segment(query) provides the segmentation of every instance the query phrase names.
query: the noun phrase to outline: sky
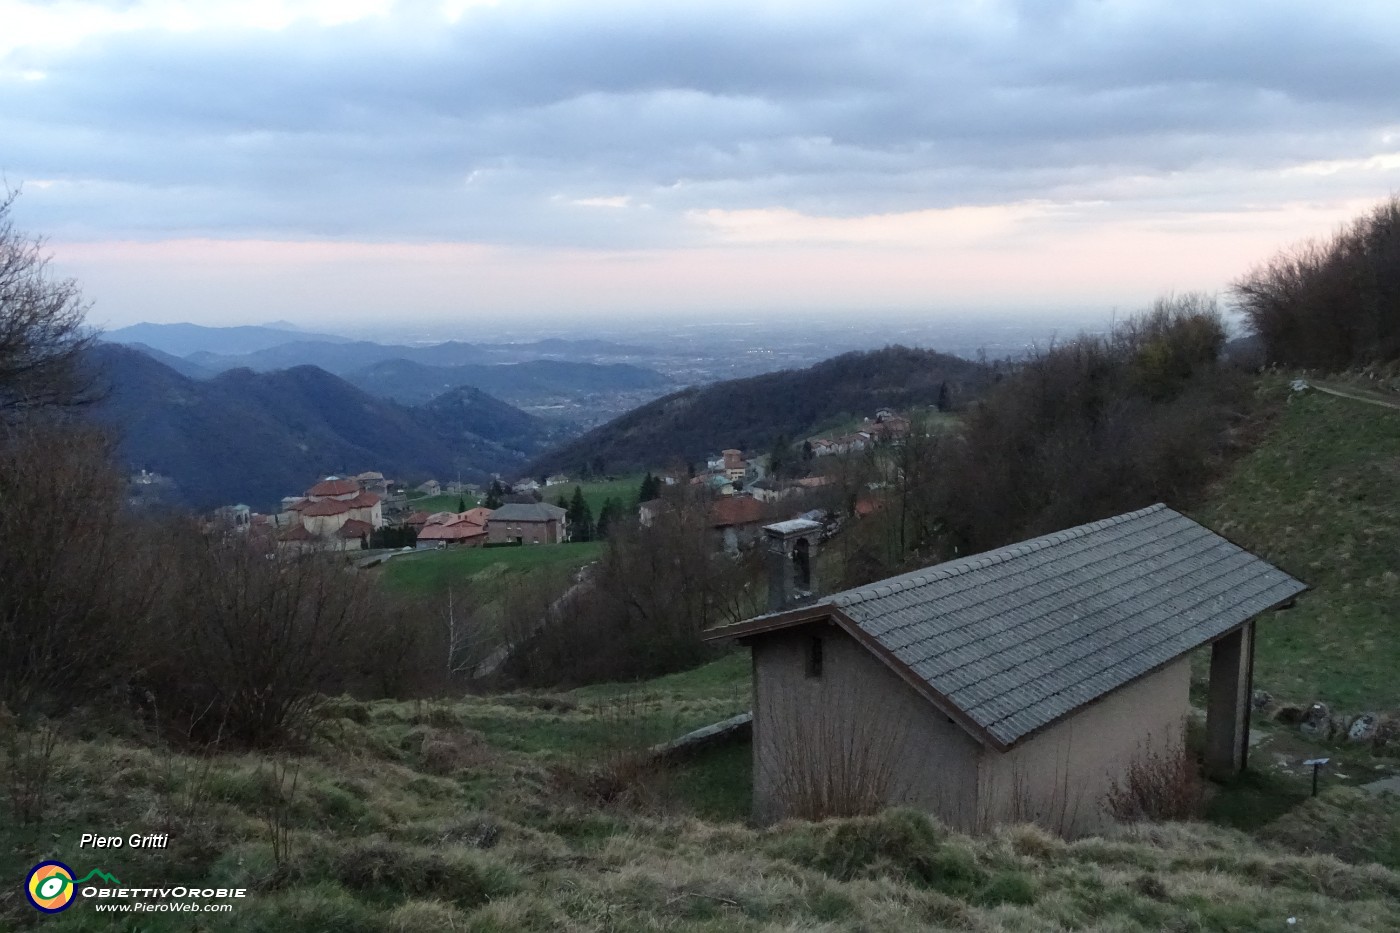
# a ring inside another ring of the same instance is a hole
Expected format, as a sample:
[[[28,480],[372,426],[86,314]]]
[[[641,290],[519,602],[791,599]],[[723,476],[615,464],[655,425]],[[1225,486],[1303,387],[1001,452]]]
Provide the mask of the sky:
[[[21,193],[11,212],[18,227],[46,237],[56,273],[79,279],[99,326],[147,320],[229,324],[281,319],[324,330],[383,322],[439,322],[469,330],[486,322],[684,320],[732,315],[929,315],[1132,310],[1169,291],[1216,291],[1284,247],[1331,232],[1400,188],[1400,3],[1274,0],[859,2],[354,0],[0,0],[0,175]]]

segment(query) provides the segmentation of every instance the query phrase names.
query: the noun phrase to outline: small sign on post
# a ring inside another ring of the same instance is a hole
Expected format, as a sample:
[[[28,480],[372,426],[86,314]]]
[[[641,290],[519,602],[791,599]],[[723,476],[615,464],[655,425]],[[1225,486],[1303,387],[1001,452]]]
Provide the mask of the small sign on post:
[[[1320,768],[1329,763],[1330,758],[1317,758],[1305,760],[1302,764],[1313,767],[1312,784],[1312,796],[1316,798],[1318,791],[1318,776]]]

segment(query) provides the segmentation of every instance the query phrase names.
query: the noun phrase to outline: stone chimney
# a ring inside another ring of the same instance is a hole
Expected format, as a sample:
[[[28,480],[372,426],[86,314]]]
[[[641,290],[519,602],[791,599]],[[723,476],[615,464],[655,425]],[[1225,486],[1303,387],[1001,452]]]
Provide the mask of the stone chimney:
[[[809,602],[816,593],[815,569],[818,546],[823,527],[819,522],[803,519],[795,519],[763,527],[769,578],[769,611],[782,611]]]

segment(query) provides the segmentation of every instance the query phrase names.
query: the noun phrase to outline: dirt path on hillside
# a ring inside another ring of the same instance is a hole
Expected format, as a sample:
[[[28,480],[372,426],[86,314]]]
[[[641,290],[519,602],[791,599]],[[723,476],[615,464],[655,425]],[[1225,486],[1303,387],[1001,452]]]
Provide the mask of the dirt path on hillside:
[[[1400,411],[1400,401],[1381,394],[1362,389],[1342,388],[1308,380],[1309,387],[1331,395]]]

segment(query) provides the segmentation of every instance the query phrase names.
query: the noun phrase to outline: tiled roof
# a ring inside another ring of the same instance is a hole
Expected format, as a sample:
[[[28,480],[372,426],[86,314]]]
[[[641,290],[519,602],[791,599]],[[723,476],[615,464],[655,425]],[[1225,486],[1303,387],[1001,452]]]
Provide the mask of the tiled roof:
[[[719,499],[712,503],[710,510],[711,525],[715,528],[756,523],[764,520],[767,511],[763,502],[748,496],[736,496]]]
[[[297,525],[282,535],[282,539],[288,541],[306,541],[315,540],[316,536],[311,533],[304,525]]]
[[[324,499],[317,501],[313,501],[300,506],[298,510],[304,516],[328,516],[342,514],[350,510],[351,506],[347,501],[335,499]]]
[[[356,519],[349,519],[342,526],[338,533],[340,537],[347,539],[354,539],[359,538],[363,535],[367,535],[373,532],[373,526],[368,522]]]
[[[491,521],[534,522],[544,522],[552,520],[563,520],[567,514],[566,510],[547,503],[506,503],[494,511],[490,517]]]
[[[463,540],[483,535],[487,532],[481,525],[463,519],[448,523],[427,525],[418,535],[418,540]]]
[[[962,714],[992,744],[1004,748],[1070,712],[1224,634],[1306,589],[1304,584],[1183,515],[1160,505],[892,578],[828,597],[819,606],[765,616],[713,631],[711,638],[758,633],[828,614],[893,667]]]
[[[307,496],[318,496],[323,497],[345,495],[350,495],[359,491],[360,487],[356,481],[347,479],[327,479],[316,484],[307,492]]]
[[[462,516],[467,520],[484,526],[488,520],[492,517],[494,510],[483,507],[476,507],[463,512]]]

